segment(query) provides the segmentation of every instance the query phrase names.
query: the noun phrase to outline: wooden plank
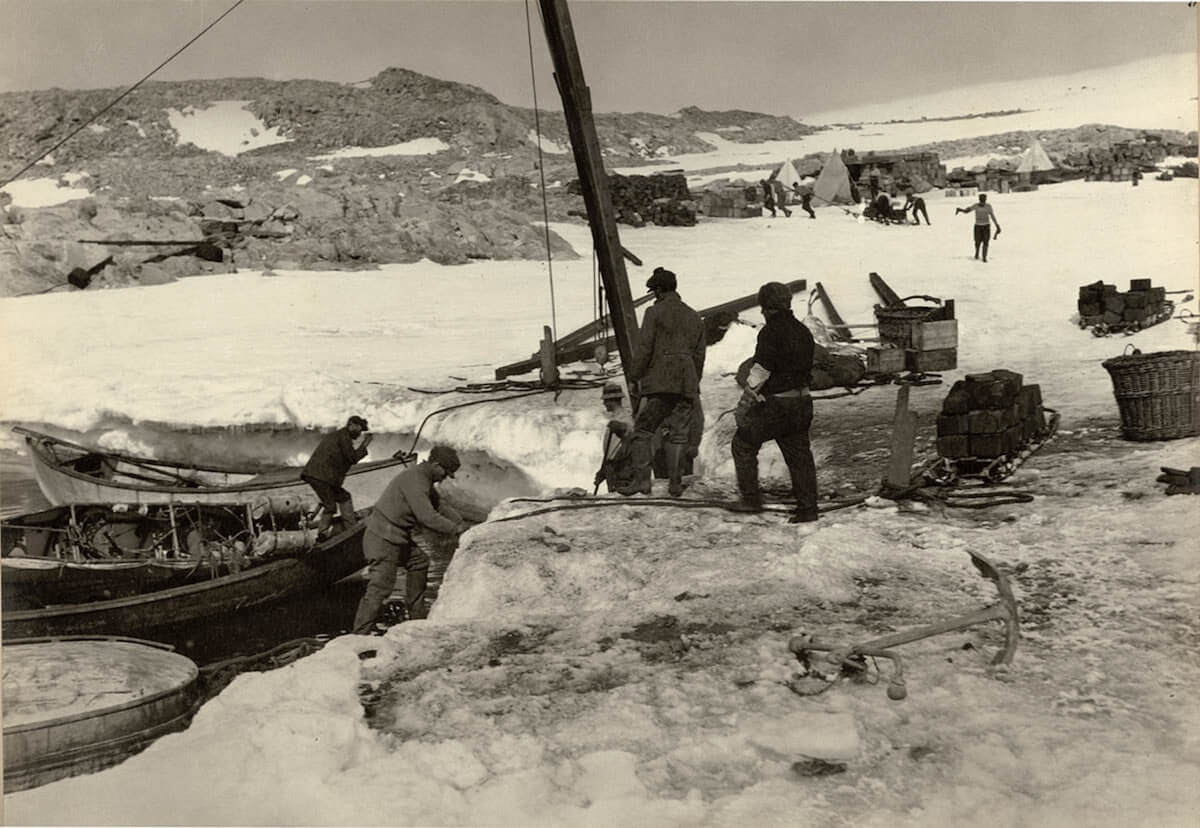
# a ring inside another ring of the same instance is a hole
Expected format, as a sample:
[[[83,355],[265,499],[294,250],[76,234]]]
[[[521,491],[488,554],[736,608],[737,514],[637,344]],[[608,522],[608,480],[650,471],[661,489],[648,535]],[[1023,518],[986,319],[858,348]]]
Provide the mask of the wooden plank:
[[[845,322],[834,306],[822,284],[818,281],[814,288],[816,294],[831,322],[831,329],[835,337],[844,341],[852,341],[852,334]]]
[[[608,324],[607,317],[601,320],[594,320],[559,338],[555,344],[559,349],[580,344],[598,333]],[[632,302],[635,308],[642,306],[653,299],[653,294],[648,293]]]
[[[598,342],[564,342],[569,339],[573,339],[587,328],[595,326],[594,322],[560,339],[556,347],[555,364],[560,365],[591,358]],[[757,306],[757,292],[707,308],[698,312],[702,318],[722,312],[738,312]],[[495,370],[495,379],[499,380],[529,372],[542,366],[540,354],[535,354],[529,358],[499,367]],[[806,289],[806,280],[800,279],[785,283],[793,293],[801,292]],[[609,336],[603,341],[610,353],[618,342],[614,336]],[[650,299],[653,295],[649,294],[638,300],[638,304]]]
[[[901,385],[898,390],[891,443],[891,451],[885,479],[885,487],[895,490],[907,489],[910,484],[914,451],[914,444],[918,415],[908,409],[910,385]]]
[[[869,279],[872,286],[876,291],[885,306],[890,307],[902,307],[905,303],[899,296],[886,282],[880,274],[872,271],[869,275]]]
[[[556,364],[556,350],[553,343],[552,329],[548,326],[544,326],[539,356],[540,368],[540,379],[545,386],[555,386],[558,382],[559,376]]]

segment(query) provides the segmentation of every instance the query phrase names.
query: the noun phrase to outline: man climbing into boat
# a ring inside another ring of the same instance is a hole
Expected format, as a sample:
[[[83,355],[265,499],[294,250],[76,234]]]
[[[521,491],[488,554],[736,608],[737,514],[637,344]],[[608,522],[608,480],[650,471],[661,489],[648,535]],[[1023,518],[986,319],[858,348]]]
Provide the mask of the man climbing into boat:
[[[813,415],[813,403],[809,389],[814,353],[814,339],[807,327],[795,318],[791,310],[792,291],[782,283],[768,282],[759,289],[758,298],[766,323],[759,333],[755,352],[747,367],[743,397],[736,414],[738,428],[733,438],[731,448],[740,498],[731,508],[741,512],[761,512],[763,504],[758,475],[758,452],[766,441],[775,440],[788,468],[797,505],[789,523],[813,523],[818,519],[816,470],[808,437]]]
[[[379,498],[367,521],[363,542],[363,552],[368,564],[368,581],[353,622],[353,633],[369,634],[384,604],[394,588],[398,567],[406,568],[405,602],[409,619],[426,618],[425,597],[430,559],[414,542],[413,532],[420,527],[447,535],[459,535],[468,528],[461,516],[441,499],[434,486],[454,474],[460,467],[460,460],[453,448],[435,444],[425,461],[403,471],[391,481]]]
[[[324,536],[331,528],[334,517],[339,511],[343,520],[349,523],[354,521],[354,508],[351,494],[342,485],[351,466],[367,455],[369,445],[374,436],[368,432],[368,422],[360,416],[354,415],[349,417],[345,426],[334,431],[322,438],[301,473],[301,478],[313,489],[321,503],[321,515],[318,526],[318,537]],[[356,445],[361,435],[361,442]]]
[[[699,314],[682,301],[677,291],[677,279],[675,273],[658,266],[646,284],[649,291],[655,293],[655,304],[648,308],[643,319],[639,346],[629,370],[631,381],[637,382],[640,397],[630,449],[634,471],[633,482],[617,490],[624,496],[651,492],[653,449],[652,442],[656,431],[665,424],[670,425],[670,436],[665,448],[669,477],[669,494],[676,498],[682,494],[682,470],[688,441],[689,425],[699,393],[699,384],[703,371],[706,347],[704,323]]]

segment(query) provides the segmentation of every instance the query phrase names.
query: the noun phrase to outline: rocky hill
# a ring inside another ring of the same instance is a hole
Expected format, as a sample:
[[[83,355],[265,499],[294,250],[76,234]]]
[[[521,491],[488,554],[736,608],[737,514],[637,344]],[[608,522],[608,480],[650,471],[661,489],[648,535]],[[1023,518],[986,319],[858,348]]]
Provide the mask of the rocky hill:
[[[147,83],[105,111],[121,90],[52,90],[0,94],[0,179],[11,175],[76,130],[80,131],[24,178],[78,176],[93,195],[85,201],[37,209],[10,207],[0,215],[0,229],[11,243],[0,250],[0,294],[26,293],[63,284],[72,268],[92,269],[94,285],[156,282],[187,274],[250,267],[336,269],[429,259],[449,265],[475,259],[544,258],[545,238],[529,221],[541,215],[539,163],[552,187],[551,218],[565,221],[583,202],[555,184],[576,177],[564,119],[557,110],[539,114],[543,151],[539,157],[534,110],[507,105],[483,90],[394,67],[361,84],[239,79]],[[695,133],[720,131],[727,140],[752,142],[800,137],[814,130],[788,118],[749,112],[707,112],[690,107],[670,116],[643,113],[596,115],[596,125],[607,162],[624,167],[672,154],[710,149]],[[216,102],[240,101],[277,142],[228,155],[181,142],[179,123]],[[440,142],[440,150],[429,154],[319,159],[346,147],[379,148],[420,140]],[[79,239],[185,242],[180,245],[74,245]],[[556,236],[551,242],[556,258],[575,254]],[[96,267],[110,255],[110,266]]]

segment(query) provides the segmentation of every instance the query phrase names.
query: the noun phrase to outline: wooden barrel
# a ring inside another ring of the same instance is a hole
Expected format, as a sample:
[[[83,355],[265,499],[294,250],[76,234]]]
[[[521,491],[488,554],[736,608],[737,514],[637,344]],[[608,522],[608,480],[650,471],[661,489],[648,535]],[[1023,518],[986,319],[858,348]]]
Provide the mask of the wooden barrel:
[[[3,719],[4,785],[6,791],[27,789],[69,776],[93,772],[119,762],[150,744],[158,736],[187,727],[199,693],[198,668],[191,660],[160,644],[131,638],[78,636],[4,641],[3,646]]]

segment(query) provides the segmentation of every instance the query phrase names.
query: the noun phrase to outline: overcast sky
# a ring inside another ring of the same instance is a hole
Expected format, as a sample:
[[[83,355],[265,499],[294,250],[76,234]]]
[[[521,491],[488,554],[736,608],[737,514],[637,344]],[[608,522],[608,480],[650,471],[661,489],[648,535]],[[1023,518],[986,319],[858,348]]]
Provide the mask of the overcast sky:
[[[1167,53],[1196,53],[1198,12],[1183,3],[1095,3],[729,2],[572,0],[570,7],[595,110],[669,112],[691,104],[707,109],[741,108],[796,116],[989,81],[1067,73]],[[306,78],[357,82],[393,65],[479,86],[511,104],[532,105],[525,3],[521,0],[478,0],[471,2],[388,0],[248,0],[154,77],[160,80],[227,77]],[[123,88],[136,81],[232,5],[235,0],[0,0],[0,92],[50,88]],[[530,0],[539,103],[544,108],[561,108],[553,86],[536,0]]]

